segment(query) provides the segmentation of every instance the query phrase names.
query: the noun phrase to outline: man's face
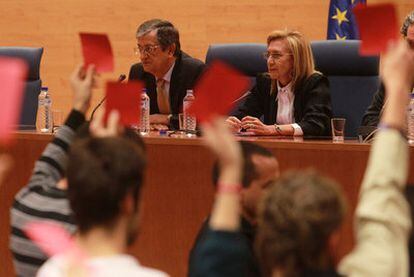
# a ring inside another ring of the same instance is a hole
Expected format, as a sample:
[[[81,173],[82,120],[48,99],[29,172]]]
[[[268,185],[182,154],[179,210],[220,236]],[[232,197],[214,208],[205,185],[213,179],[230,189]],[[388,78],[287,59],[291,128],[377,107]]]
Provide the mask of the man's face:
[[[258,178],[252,181],[249,187],[242,189],[241,194],[241,198],[242,212],[244,217],[252,223],[256,221],[257,206],[262,196],[264,191],[271,185],[273,181],[277,179],[280,175],[278,161],[273,157],[269,157],[261,156],[256,154],[252,156],[252,161],[255,167],[257,172]]]
[[[414,50],[414,24],[412,24],[412,26],[411,24],[407,30],[407,33],[406,40],[409,44],[412,50]]]
[[[139,55],[145,71],[152,74],[158,78],[162,78],[166,73],[169,69],[174,59],[174,46],[169,46],[163,51],[158,41],[157,36],[156,30],[154,30],[142,36],[137,38],[137,47],[139,50]]]

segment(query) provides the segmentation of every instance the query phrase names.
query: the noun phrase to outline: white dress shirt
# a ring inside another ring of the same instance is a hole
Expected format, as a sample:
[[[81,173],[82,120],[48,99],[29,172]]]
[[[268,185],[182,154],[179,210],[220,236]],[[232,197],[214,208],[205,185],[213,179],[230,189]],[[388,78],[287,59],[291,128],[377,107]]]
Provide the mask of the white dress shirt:
[[[164,91],[163,89],[165,99],[171,99],[169,98],[170,90],[170,84],[172,73],[175,65],[175,61],[170,68],[163,77],[162,80],[164,80]],[[169,103],[170,105],[172,104],[170,103]]]
[[[294,136],[302,136],[303,132],[300,126],[295,122],[294,115],[294,100],[295,96],[292,87],[292,82],[282,88],[277,81],[277,89],[278,91],[276,100],[278,104],[277,114],[276,117],[276,121],[278,125],[285,125],[290,124],[294,129]]]

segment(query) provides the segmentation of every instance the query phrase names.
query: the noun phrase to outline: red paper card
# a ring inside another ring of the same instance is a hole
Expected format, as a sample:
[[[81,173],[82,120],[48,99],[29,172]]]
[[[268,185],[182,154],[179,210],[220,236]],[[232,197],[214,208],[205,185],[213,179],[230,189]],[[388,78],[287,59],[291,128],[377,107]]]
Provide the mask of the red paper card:
[[[0,142],[7,143],[10,141],[12,132],[17,126],[19,121],[22,104],[24,87],[25,87],[25,81],[27,77],[28,67],[25,61],[20,59],[4,57],[0,57],[0,78],[2,101],[0,101]]]
[[[144,86],[141,82],[134,81],[126,83],[112,82],[108,82],[106,85],[106,97],[105,122],[111,110],[117,110],[120,114],[120,122],[124,125],[130,126],[131,125],[138,125],[140,119],[141,101],[141,93]]]
[[[359,32],[362,43],[359,51],[361,55],[376,55],[387,49],[389,41],[398,40],[398,30],[396,12],[393,4],[379,4],[370,6],[358,5],[353,10],[358,24]]]
[[[80,36],[84,61],[86,67],[90,64],[94,64],[97,72],[99,73],[106,72],[112,72],[114,68],[114,60],[111,45],[108,36],[105,34],[81,33],[80,32]]]
[[[62,226],[55,223],[45,222],[33,222],[26,225],[25,227],[25,231],[29,238],[33,241],[49,256],[61,254],[74,247],[74,243],[73,239],[71,236]]]
[[[203,75],[195,87],[196,99],[188,112],[195,114],[198,121],[202,122],[211,120],[214,116],[221,115],[227,115],[234,104],[234,101],[238,99],[240,95],[246,91],[250,84],[249,79],[228,65],[220,61],[214,61]]]

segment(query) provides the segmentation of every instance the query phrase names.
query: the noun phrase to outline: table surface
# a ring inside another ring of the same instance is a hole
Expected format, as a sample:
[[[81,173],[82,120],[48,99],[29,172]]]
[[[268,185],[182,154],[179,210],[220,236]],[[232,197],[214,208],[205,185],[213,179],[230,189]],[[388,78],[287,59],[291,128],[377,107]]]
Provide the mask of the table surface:
[[[136,256],[142,264],[164,270],[172,276],[186,276],[188,254],[201,223],[209,213],[214,195],[211,177],[211,170],[214,158],[207,148],[203,146],[203,140],[199,138],[175,137],[161,137],[154,134],[144,137],[149,161],[142,196],[142,222],[138,239],[128,251]],[[335,254],[340,257],[350,251],[354,241],[352,233],[352,217],[358,197],[359,185],[362,179],[370,150],[370,144],[350,140],[343,143],[334,143],[329,140],[307,140],[288,138],[252,137],[239,137],[238,139],[254,142],[267,148],[277,157],[282,172],[294,169],[314,169],[336,180],[342,188],[348,201],[348,214],[340,233],[340,244]],[[10,254],[8,250],[9,222],[9,211],[14,196],[20,188],[26,184],[33,168],[34,162],[40,155],[46,145],[52,139],[51,135],[24,131],[15,133],[15,143],[7,150],[15,159],[14,170],[4,184],[0,186],[0,211],[2,223],[0,227],[0,257],[4,262],[0,268],[0,276],[9,276],[13,274]],[[414,179],[414,170],[410,170],[410,184]],[[414,152],[414,147],[410,146],[410,152]]]

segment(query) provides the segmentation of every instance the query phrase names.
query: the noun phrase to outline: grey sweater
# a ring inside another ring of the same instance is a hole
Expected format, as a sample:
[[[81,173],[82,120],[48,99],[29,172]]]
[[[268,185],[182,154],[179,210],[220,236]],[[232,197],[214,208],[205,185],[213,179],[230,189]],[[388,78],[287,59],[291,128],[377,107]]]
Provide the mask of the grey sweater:
[[[37,271],[42,264],[47,260],[47,256],[27,237],[23,230],[26,224],[32,221],[44,221],[53,222],[61,225],[71,233],[75,232],[75,227],[68,201],[66,195],[66,191],[58,189],[56,185],[60,179],[64,177],[66,169],[69,148],[74,138],[76,129],[85,122],[85,118],[83,114],[75,110],[72,110],[65,123],[60,129],[54,138],[47,146],[39,159],[36,161],[32,175],[27,185],[22,188],[17,194],[10,213],[11,223],[10,249],[13,255],[13,261],[17,276],[35,276]]]

